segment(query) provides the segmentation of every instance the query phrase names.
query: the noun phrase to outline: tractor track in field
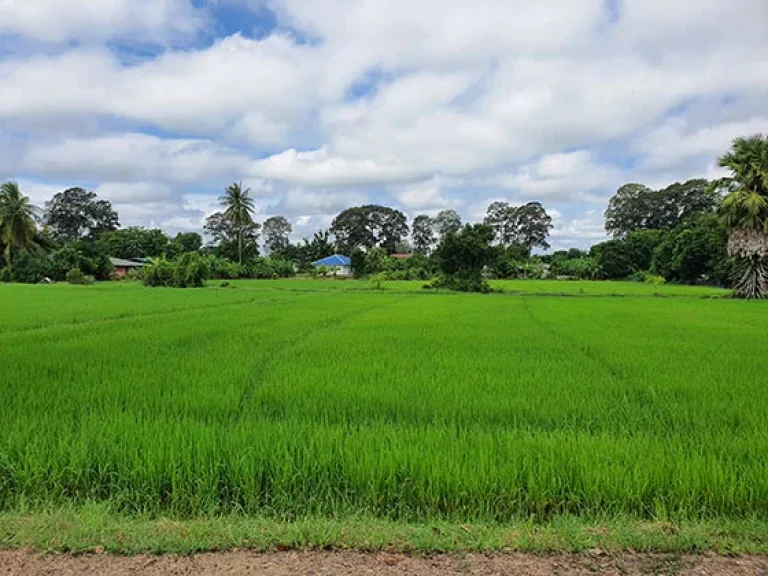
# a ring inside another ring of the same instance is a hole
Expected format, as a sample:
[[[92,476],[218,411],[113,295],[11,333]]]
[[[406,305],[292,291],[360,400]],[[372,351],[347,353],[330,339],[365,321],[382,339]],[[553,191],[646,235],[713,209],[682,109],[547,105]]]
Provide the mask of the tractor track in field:
[[[218,575],[275,576],[319,575],[338,576],[364,575],[382,576],[420,575],[427,576],[470,576],[519,575],[540,576],[556,574],[583,575],[601,574],[610,575],[673,574],[683,576],[701,576],[714,575],[731,576],[768,575],[768,556],[733,557],[655,554],[588,552],[580,554],[536,555],[518,553],[468,554],[438,554],[417,556],[386,552],[369,553],[353,551],[290,551],[261,553],[245,551],[207,553],[188,556],[118,556],[107,554],[39,554],[29,551],[0,551],[0,574],[4,576],[38,576],[54,574],[63,576],[86,575],[122,576],[133,575],[160,576],[214,576]]]
[[[351,318],[373,311],[389,307],[403,301],[401,300],[392,300],[385,303],[354,310],[340,315],[325,319],[314,325],[308,330],[291,339],[284,342],[262,360],[264,361],[255,364],[251,372],[249,382],[244,388],[237,406],[236,419],[242,419],[246,407],[256,389],[263,381],[271,365],[284,353],[320,333],[326,330],[338,327]]]
[[[95,326],[132,320],[165,317],[179,314],[240,306],[258,301],[256,296],[236,302],[214,304],[203,306],[190,307],[143,314],[139,313],[129,313],[107,318],[99,318],[93,319],[77,320],[70,322],[61,322],[2,331],[0,329],[0,338],[7,336],[17,335],[62,328],[70,328]]]
[[[527,298],[522,298],[524,310],[533,323],[550,336],[563,340],[572,345],[572,349],[577,350],[582,356],[606,369],[606,370],[612,378],[619,381],[623,381],[627,379],[627,375],[622,368],[618,367],[605,357],[605,355],[596,350],[583,340],[573,337],[558,330],[552,326],[538,319],[530,308]]]

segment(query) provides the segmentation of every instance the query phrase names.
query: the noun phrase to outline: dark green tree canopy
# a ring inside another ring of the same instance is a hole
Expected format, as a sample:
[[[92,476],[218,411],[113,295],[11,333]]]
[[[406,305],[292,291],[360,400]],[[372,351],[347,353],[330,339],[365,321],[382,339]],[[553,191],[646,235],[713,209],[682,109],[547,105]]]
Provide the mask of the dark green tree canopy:
[[[547,239],[553,226],[551,218],[541,204],[537,202],[532,202],[519,206],[512,206],[502,201],[497,201],[489,205],[484,222],[494,230],[496,239],[503,247],[515,243],[531,248],[535,247],[550,248]]]
[[[719,202],[719,195],[706,179],[695,179],[680,183],[675,183],[661,190],[653,190],[641,184],[633,183],[623,185],[610,200],[605,215],[607,232],[618,238],[623,237],[636,230],[653,229],[672,229],[686,219],[696,215],[714,212]]]
[[[412,232],[413,248],[414,252],[425,256],[429,254],[437,239],[435,233],[435,229],[434,221],[427,215],[422,214],[415,217],[412,226]]]
[[[239,262],[241,255],[243,262],[247,262],[259,256],[259,248],[258,243],[261,225],[255,222],[245,225],[234,225],[224,213],[217,212],[207,218],[204,227],[205,232],[211,237],[211,244],[218,256]]]
[[[127,259],[158,257],[166,254],[169,244],[169,239],[161,229],[148,229],[141,227],[129,227],[126,228],[102,233],[96,243],[99,250],[111,257]]]
[[[494,239],[494,231],[490,226],[479,224],[472,225],[468,224],[457,233],[449,233],[435,251],[435,257],[439,264],[441,271],[448,276],[468,280],[481,280],[483,268],[492,261],[495,255],[494,250],[491,244]]]
[[[397,245],[401,241],[408,235],[409,230],[406,217],[401,211],[378,205],[365,205],[344,210],[334,220],[330,229],[336,238],[337,245],[342,252],[350,253],[357,248],[370,249],[376,247],[381,247],[389,253],[394,253]]]
[[[54,238],[61,243],[85,237],[96,239],[101,233],[119,228],[118,214],[114,211],[110,202],[106,200],[99,200],[95,193],[81,188],[70,188],[54,196],[46,205],[44,219],[44,224],[48,226]]]
[[[284,251],[290,243],[290,235],[292,231],[292,227],[288,220],[282,216],[272,216],[264,221],[262,230],[265,247],[270,254],[278,254]]]
[[[195,252],[199,251],[203,245],[203,238],[198,232],[180,232],[173,238],[172,243],[177,245],[180,253]]]

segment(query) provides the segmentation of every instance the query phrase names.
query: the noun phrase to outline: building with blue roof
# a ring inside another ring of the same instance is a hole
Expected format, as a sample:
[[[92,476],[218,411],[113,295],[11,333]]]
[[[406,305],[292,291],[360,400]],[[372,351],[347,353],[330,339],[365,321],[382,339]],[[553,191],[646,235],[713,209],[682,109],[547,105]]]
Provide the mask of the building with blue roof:
[[[350,276],[352,275],[350,258],[344,255],[334,254],[334,255],[318,260],[312,263],[316,268],[325,267],[330,268],[333,275],[342,276]]]

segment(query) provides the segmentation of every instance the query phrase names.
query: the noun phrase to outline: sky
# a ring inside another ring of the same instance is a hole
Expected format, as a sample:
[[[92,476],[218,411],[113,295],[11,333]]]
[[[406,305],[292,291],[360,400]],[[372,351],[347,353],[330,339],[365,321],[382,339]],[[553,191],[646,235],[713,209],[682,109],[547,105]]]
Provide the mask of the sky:
[[[149,0],[0,0],[0,180],[15,179],[38,206],[67,187],[81,186],[114,203],[123,224],[160,227],[170,233],[201,229],[206,217],[217,210],[217,198],[226,186],[238,180],[251,189],[258,207],[258,220],[281,213],[292,222],[296,240],[326,227],[343,208],[368,203],[391,205],[412,217],[454,208],[467,221],[481,221],[490,201],[541,202],[554,219],[552,248],[587,247],[605,238],[603,214],[609,198],[623,182],[641,182],[655,188],[686,179],[720,175],[716,160],[735,136],[768,131],[768,2],[762,0]]]

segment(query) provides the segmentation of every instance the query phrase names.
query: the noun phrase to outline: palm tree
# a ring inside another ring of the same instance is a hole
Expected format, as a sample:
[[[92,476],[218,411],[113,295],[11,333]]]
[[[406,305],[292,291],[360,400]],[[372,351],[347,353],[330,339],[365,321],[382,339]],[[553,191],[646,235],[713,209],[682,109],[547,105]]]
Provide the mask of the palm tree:
[[[250,188],[243,189],[242,183],[234,183],[225,189],[224,195],[219,198],[220,205],[225,209],[224,216],[236,230],[238,235],[238,251],[239,263],[242,264],[243,239],[243,233],[246,228],[254,222],[252,217],[255,212],[254,200],[250,196]]]
[[[768,137],[760,134],[747,137],[738,137],[733,141],[731,150],[718,159],[719,165],[731,171],[732,176],[721,181],[730,191],[720,204],[720,212],[731,231],[728,249],[731,256],[737,258],[740,264],[740,276],[735,285],[736,294],[745,298],[762,298],[768,276],[766,272],[766,260],[768,256]]]
[[[35,237],[37,232],[35,217],[40,209],[32,205],[28,197],[22,195],[16,182],[5,182],[0,189],[0,240],[5,246],[5,258],[9,268],[11,267],[11,254],[13,246],[26,251],[36,247]]]

